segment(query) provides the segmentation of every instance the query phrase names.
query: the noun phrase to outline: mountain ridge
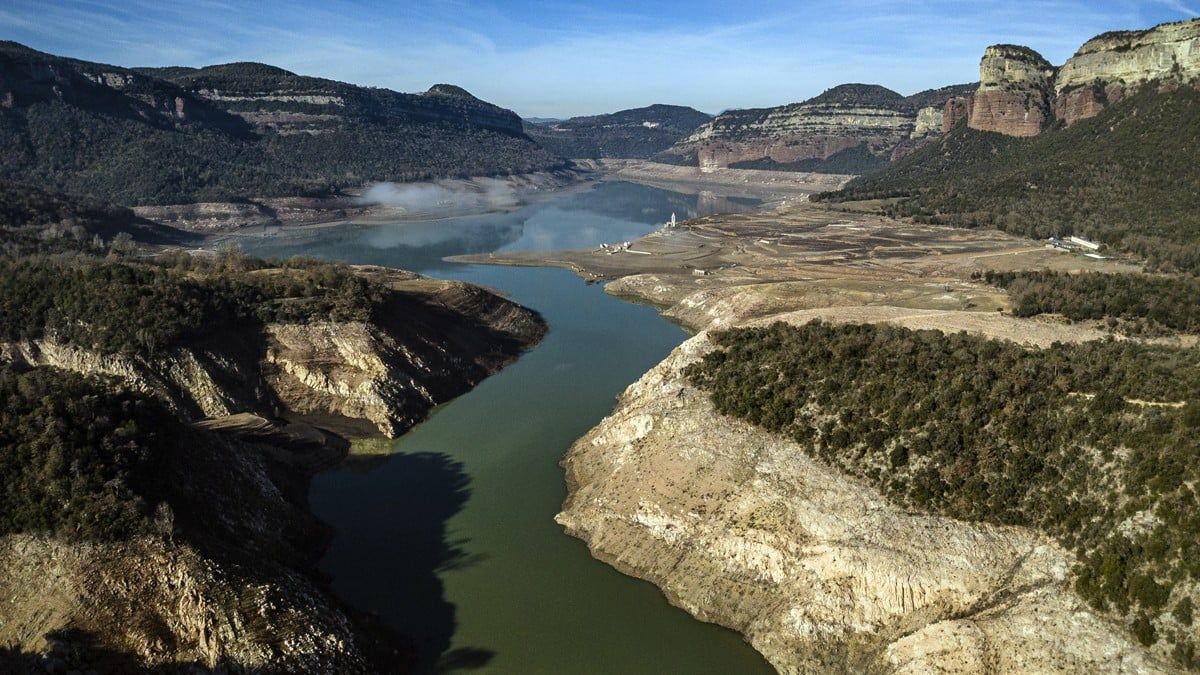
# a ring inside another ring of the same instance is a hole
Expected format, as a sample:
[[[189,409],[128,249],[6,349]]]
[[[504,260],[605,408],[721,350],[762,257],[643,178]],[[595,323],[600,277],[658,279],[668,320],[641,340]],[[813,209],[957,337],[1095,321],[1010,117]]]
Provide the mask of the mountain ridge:
[[[407,94],[300,75],[272,66],[246,62],[198,68],[177,67],[132,69],[55,56],[12,42],[0,43],[0,141],[13,150],[0,157],[0,181],[30,183],[70,195],[98,198],[126,206],[327,194],[377,181],[408,181],[434,178],[520,174],[566,166],[527,138],[516,113],[477,99],[454,85],[436,85],[423,94]]]

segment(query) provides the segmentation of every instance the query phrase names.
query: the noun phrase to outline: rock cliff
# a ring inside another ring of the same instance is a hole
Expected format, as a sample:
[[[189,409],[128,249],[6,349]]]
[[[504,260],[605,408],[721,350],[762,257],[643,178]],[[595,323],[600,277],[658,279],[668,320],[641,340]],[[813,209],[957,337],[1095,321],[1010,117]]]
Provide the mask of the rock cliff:
[[[218,435],[195,433],[187,438],[185,448],[159,478],[176,488],[172,508],[160,508],[158,522],[162,534],[123,541],[79,543],[43,535],[15,534],[0,537],[0,643],[25,664],[11,663],[0,653],[0,669],[32,665],[50,671],[138,672],[155,667],[310,673],[338,672],[371,673],[388,664],[372,663],[373,652],[384,651],[402,668],[404,645],[382,646],[388,637],[364,633],[353,617],[313,579],[310,571],[326,535],[301,501],[306,471],[294,465],[299,456],[288,450],[242,443]]]
[[[1018,528],[1001,528],[906,512],[872,490],[811,460],[802,446],[716,413],[706,395],[688,384],[680,371],[712,348],[705,332],[685,343],[623,393],[614,412],[572,447],[564,461],[570,495],[557,519],[569,533],[586,541],[594,555],[627,573],[656,583],[672,602],[701,619],[736,629],[781,672],[991,673],[996,672],[1170,672],[1168,668],[1076,597],[1070,586],[1070,554],[1046,538]]]
[[[971,128],[1014,136],[1034,136],[1057,120],[1068,124],[1097,115],[1106,105],[1120,100],[1140,86],[1154,81],[1167,86],[1194,81],[1200,74],[1200,23],[1199,19],[1162,25],[1146,30],[1107,33],[1088,41],[1062,66],[1056,69],[1037,53],[1025,47],[998,44],[986,50],[980,65],[981,85],[966,103]],[[949,106],[958,104],[948,103],[946,132],[952,127]]]
[[[352,271],[382,290],[371,320],[259,324],[236,335],[208,334],[153,353],[101,352],[49,337],[0,345],[0,365],[6,378],[44,374],[57,378],[46,390],[55,393],[76,374],[88,375],[88,397],[100,399],[116,391],[141,402],[142,417],[114,421],[136,437],[144,454],[103,487],[109,499],[136,497],[141,520],[132,533],[113,537],[94,532],[78,535],[6,522],[0,534],[0,672],[143,672],[147,670],[316,673],[407,672],[416,666],[417,649],[402,637],[339,603],[315,568],[330,533],[307,509],[307,485],[312,473],[344,460],[348,443],[333,433],[398,435],[420,420],[432,406],[462,393],[542,338],[546,326],[536,314],[479,287],[376,267],[355,267]],[[22,436],[16,451],[48,463],[45,473],[57,480],[62,457],[73,457],[75,440],[66,432],[54,452],[40,450]]]
[[[1110,32],[1087,41],[1059,70],[1055,79],[1055,91],[1061,93],[1069,89],[1098,83],[1118,83],[1129,86],[1170,77],[1187,80],[1200,76],[1200,19],[1160,25],[1148,30]]]
[[[1033,136],[1039,134],[1051,118],[1051,84],[1055,69],[1042,56],[1027,48],[1010,45],[998,45],[987,48],[980,65],[980,87],[971,99],[968,122],[972,128],[985,131],[993,131],[1015,136]]]
[[[183,418],[192,421],[249,412],[266,416],[332,416],[358,430],[369,428],[389,437],[398,436],[422,418],[431,407],[465,391],[539,340],[546,327],[534,313],[479,288],[459,282],[432,281],[399,271],[363,267],[358,271],[392,286],[379,324],[356,322],[313,322],[301,324],[268,324],[261,335],[229,336],[220,340],[176,347],[161,355],[102,354],[50,338],[0,345],[0,361],[29,367],[50,366],[87,375],[97,374],[117,377],[132,389],[155,395]]]
[[[393,119],[459,123],[514,134],[522,134],[521,120],[515,113],[478,99],[460,87],[440,83],[421,94],[401,93],[383,89],[365,88],[322,78],[302,76],[280,68],[258,63],[230,63],[196,69],[184,68],[139,68],[136,72],[165,79],[194,96],[244,119],[258,129],[290,133],[324,133],[341,123],[363,119]]]
[[[905,141],[924,138],[941,126],[941,105],[961,87],[952,87],[907,97],[878,85],[848,84],[838,86],[804,102],[773,108],[729,111],[719,116],[662,154],[659,159],[673,163],[695,164],[705,171],[720,168],[785,169],[858,174],[887,162],[895,149]]]
[[[125,206],[244,201],[258,198],[330,195],[378,181],[413,181],[446,177],[512,175],[565,167],[565,162],[548,154],[523,133],[521,119],[513,112],[480,100],[458,87],[438,84],[423,93],[409,94],[304,76],[261,63],[235,63],[199,68],[129,68],[83,61],[40,52],[16,43],[0,41],[0,134],[8,151],[0,168],[0,178],[71,195],[86,195]]]

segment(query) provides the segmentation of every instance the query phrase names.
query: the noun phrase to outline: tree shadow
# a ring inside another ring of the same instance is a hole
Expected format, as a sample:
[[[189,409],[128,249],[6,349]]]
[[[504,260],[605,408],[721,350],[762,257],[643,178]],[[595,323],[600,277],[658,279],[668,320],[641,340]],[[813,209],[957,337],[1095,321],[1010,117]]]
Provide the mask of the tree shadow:
[[[386,480],[387,489],[360,489],[354,497],[353,511],[339,521],[333,549],[322,567],[334,576],[334,592],[359,608],[375,614],[413,646],[417,672],[446,672],[484,667],[495,654],[479,647],[449,650],[457,627],[454,605],[447,601],[439,573],[480,563],[485,557],[467,553],[465,540],[450,540],[446,522],[461,510],[470,496],[469,480],[462,463],[438,452],[396,453],[374,474]]]

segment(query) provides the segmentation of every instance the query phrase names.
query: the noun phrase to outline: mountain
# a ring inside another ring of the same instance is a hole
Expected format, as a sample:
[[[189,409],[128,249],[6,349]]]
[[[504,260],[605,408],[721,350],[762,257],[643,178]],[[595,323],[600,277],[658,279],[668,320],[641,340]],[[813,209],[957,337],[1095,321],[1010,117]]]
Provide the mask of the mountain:
[[[131,205],[240,200],[257,197],[323,194],[380,180],[404,181],[450,176],[517,174],[563,166],[524,135],[517,114],[478,99],[459,87],[440,84],[421,94],[407,94],[304,76],[263,64],[235,63],[203,68],[124,68],[49,55],[12,42],[0,42],[0,141],[7,150],[0,159],[0,181],[30,183],[44,189]]]
[[[974,85],[961,85],[923,92],[907,97],[879,85],[867,84],[843,84],[805,101],[772,108],[734,110],[723,113],[661,154],[658,159],[670,163],[700,166],[705,169],[725,167],[817,171],[833,173],[862,173],[884,166],[893,156],[909,153],[921,140],[941,131],[943,106],[946,100],[972,89]]]
[[[596,159],[601,158],[648,158],[668,148],[710,120],[712,116],[688,107],[658,104],[645,107],[620,111],[609,114],[571,118],[564,121],[549,121],[540,123],[527,120],[525,131],[544,148],[559,157]]]
[[[1109,32],[1089,40],[1062,67],[1056,68],[1034,50],[1016,45],[994,45],[985,51],[980,67],[981,81],[977,91],[948,103],[956,109],[955,118],[966,116],[970,128],[1016,136],[1036,136],[1058,123],[1069,125],[1096,115],[1109,104],[1118,102],[1147,83],[1163,81],[1189,81],[1200,75],[1200,19],[1159,25],[1147,30]]]
[[[854,179],[844,190],[819,197],[836,201],[870,198],[900,198],[887,208],[895,215],[970,226],[988,225],[1034,237],[1081,235],[1145,258],[1152,268],[1200,273],[1200,134],[1200,61],[1163,57],[1167,54],[1200,54],[1199,20],[1142,31],[1107,34],[1089,41],[1063,68],[1051,69],[1033,50],[1003,45],[988,48],[981,64],[981,86],[973,95],[947,104],[961,112],[947,135],[877,173]]]

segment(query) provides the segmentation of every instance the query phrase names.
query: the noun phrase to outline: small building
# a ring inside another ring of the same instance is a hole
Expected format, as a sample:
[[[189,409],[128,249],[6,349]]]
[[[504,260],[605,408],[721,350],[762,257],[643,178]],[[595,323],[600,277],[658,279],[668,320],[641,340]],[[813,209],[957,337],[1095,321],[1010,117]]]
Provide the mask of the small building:
[[[1098,243],[1094,242],[1075,236],[1071,236],[1067,238],[1069,242],[1075,245],[1093,252],[1099,250],[1101,245]]]

